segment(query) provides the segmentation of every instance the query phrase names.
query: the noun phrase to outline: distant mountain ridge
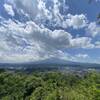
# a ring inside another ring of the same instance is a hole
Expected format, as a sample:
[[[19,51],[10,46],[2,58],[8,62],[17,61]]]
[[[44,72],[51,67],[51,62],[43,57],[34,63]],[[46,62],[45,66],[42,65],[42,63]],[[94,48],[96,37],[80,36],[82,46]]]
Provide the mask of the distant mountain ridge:
[[[0,65],[6,65],[4,64],[12,65],[17,64],[17,65],[30,64],[91,64],[89,65],[93,64],[100,65],[100,64],[94,63],[89,63],[85,62],[87,63],[83,62],[78,62],[67,60],[62,59],[58,58],[51,58],[47,59],[38,61],[33,62],[35,61],[31,62],[27,62],[17,63],[0,63]]]
[[[78,68],[76,67],[85,68],[89,68],[87,67],[91,68],[89,67],[94,68],[100,68],[100,64],[91,63],[87,63],[77,62],[69,61],[57,58],[52,58],[44,60],[34,62],[30,62],[20,63],[0,63],[0,68],[14,68],[12,69],[16,68],[14,69],[21,68],[32,68],[39,67],[43,68],[44,66],[44,68],[51,67],[63,66],[67,67],[67,66],[71,67],[75,67]]]
[[[74,62],[65,60],[57,58],[50,58],[45,60],[34,62],[34,64],[63,64],[76,63]]]
[[[50,58],[45,60],[34,62],[31,63],[36,64],[58,64],[62,65],[61,64],[68,65],[72,65],[76,64],[74,65],[80,64],[93,65],[99,65],[100,67],[100,64],[94,63],[81,62],[69,61],[71,60],[67,61],[69,60],[65,60],[57,58]]]

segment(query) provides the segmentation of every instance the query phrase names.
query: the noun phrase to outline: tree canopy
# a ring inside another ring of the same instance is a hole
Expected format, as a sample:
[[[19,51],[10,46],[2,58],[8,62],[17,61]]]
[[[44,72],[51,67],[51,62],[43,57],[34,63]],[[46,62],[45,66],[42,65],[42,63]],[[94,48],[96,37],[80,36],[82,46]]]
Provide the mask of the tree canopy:
[[[94,72],[89,72],[83,75],[81,75],[70,73],[51,72],[42,72],[30,74],[17,73],[1,72],[0,73],[0,100],[100,100],[100,73]]]

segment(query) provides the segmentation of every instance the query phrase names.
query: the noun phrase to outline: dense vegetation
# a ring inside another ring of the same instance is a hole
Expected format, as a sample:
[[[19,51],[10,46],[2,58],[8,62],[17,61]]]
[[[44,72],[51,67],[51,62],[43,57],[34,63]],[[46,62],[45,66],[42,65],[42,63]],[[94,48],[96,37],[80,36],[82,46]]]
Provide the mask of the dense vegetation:
[[[0,100],[100,100],[100,73],[96,72],[89,72],[84,74],[82,73],[80,74],[70,73],[50,72],[39,72],[37,73],[35,72],[31,74],[19,73],[14,73],[1,71],[0,74]],[[81,75],[82,74],[84,75]]]

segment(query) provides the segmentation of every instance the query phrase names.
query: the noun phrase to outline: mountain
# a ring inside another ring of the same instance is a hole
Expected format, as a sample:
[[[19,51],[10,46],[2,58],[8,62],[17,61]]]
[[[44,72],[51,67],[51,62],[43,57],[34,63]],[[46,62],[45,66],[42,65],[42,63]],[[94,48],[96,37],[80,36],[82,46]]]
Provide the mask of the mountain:
[[[74,64],[76,62],[73,62],[61,59],[57,58],[50,58],[45,60],[34,62],[32,63],[37,64],[61,64],[59,65],[64,64],[72,64],[73,63]]]
[[[6,68],[11,69],[40,69],[45,70],[43,69],[48,69],[48,70],[52,68],[52,69],[56,69],[60,67],[61,68],[65,68],[70,67],[68,68],[73,68],[77,69],[78,68],[83,69],[92,68],[96,69],[100,69],[100,64],[85,63],[78,62],[74,62],[61,59],[57,58],[50,58],[48,59],[35,62],[31,62],[21,63],[0,63],[0,68],[3,68],[8,69]]]
[[[77,67],[90,68],[99,68],[100,70],[100,64],[95,63],[91,63],[79,62],[75,62],[61,59],[57,58],[51,58],[44,60],[35,62],[32,64],[46,65],[60,65],[64,66]]]
[[[85,63],[81,62],[76,62],[72,61],[68,60],[70,61],[58,58],[55,58],[53,57],[48,59],[35,62],[30,62],[33,64],[51,64],[64,65],[100,65],[100,64],[91,63],[87,63],[83,62]]]

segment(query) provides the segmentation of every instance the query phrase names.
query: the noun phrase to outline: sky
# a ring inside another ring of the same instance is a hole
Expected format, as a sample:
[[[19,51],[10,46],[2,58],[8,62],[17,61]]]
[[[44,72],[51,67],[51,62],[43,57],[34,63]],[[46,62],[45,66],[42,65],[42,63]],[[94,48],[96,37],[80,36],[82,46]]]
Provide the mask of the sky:
[[[68,61],[83,62],[96,63],[100,63],[100,26],[98,23],[97,16],[100,12],[100,0],[94,0],[90,3],[86,0],[0,0],[0,62],[20,63],[21,62],[32,62],[49,59],[56,58],[62,59]]]

